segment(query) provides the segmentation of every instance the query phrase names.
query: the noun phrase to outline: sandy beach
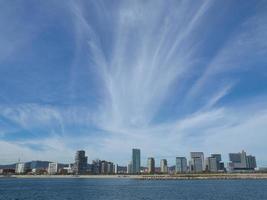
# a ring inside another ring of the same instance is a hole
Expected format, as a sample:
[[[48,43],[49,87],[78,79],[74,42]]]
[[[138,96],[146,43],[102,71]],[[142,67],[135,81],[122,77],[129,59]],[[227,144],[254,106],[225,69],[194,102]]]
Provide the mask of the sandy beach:
[[[51,179],[66,178],[70,178],[91,179],[130,179],[151,180],[196,180],[215,179],[219,180],[230,179],[267,179],[267,173],[227,173],[223,174],[188,174],[166,175],[80,175],[76,176],[72,175],[12,175],[7,177],[9,178],[13,178],[26,179],[30,178],[32,179],[36,178],[38,179],[42,178],[46,179],[47,178]],[[0,178],[6,178],[6,176],[0,176]]]

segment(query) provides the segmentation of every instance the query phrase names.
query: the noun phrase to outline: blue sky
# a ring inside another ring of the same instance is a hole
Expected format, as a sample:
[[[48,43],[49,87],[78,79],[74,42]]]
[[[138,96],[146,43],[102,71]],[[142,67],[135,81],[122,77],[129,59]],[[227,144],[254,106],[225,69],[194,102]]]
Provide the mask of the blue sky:
[[[267,166],[267,37],[267,1],[189,1],[156,1],[121,1],[117,0],[105,1],[78,0],[54,1],[37,1],[1,0],[0,6],[0,163],[16,162],[19,157],[22,161],[37,159],[65,162],[73,161],[74,152],[78,149],[85,149],[90,160],[97,158],[111,160],[125,165],[130,159],[131,147],[139,147],[142,151],[143,164],[147,157],[166,158],[173,164],[175,156],[188,156],[190,151],[204,151],[206,155],[213,153],[222,153],[226,162],[228,152],[238,152],[244,149],[249,153],[257,156],[259,165]]]

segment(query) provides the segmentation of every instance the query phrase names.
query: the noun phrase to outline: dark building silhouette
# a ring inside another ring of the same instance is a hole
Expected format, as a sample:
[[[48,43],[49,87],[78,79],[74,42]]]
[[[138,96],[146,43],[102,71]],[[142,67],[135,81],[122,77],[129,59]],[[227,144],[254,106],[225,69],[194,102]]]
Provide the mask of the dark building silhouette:
[[[87,171],[87,165],[88,167],[87,161],[87,157],[85,155],[85,151],[81,150],[79,151],[77,151],[75,157],[75,161],[73,170],[74,174],[85,174]]]

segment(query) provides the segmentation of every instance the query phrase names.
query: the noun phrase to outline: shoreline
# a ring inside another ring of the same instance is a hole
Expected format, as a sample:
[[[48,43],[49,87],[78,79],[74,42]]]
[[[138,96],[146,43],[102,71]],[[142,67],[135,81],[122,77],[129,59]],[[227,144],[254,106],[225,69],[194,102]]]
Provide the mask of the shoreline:
[[[253,179],[262,179],[267,180],[267,173],[230,173],[226,174],[187,174],[165,175],[76,175],[23,175],[14,175],[6,176],[0,175],[0,180],[4,178],[31,179],[126,179],[147,180],[232,180]]]

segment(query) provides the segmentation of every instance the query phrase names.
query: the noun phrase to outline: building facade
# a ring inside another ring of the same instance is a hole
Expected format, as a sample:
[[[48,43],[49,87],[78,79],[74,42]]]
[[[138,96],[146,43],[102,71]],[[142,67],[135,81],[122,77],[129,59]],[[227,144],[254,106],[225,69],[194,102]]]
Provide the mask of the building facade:
[[[204,171],[206,167],[205,168],[204,159],[204,153],[202,152],[191,152],[190,154],[191,158],[190,163],[190,171],[193,172],[197,173],[202,172]]]
[[[155,173],[155,159],[151,157],[149,159],[148,157],[147,163],[148,173],[153,174]]]
[[[58,168],[58,163],[49,163],[48,168],[48,173],[49,175],[53,175],[57,174],[59,169]]]
[[[141,157],[141,153],[140,149],[132,149],[132,173],[134,174],[138,174],[140,173]]]
[[[214,157],[207,157],[206,160],[206,169],[204,170],[211,172],[217,172],[218,170],[218,166],[217,159]]]
[[[187,161],[186,157],[176,157],[176,161],[175,170],[176,173],[186,173],[187,171]]]
[[[163,173],[168,173],[168,167],[167,160],[166,159],[162,159],[160,163],[160,172]]]
[[[221,154],[211,154],[211,156],[207,158],[206,163],[206,171],[215,172],[223,172],[225,171],[224,167],[224,163],[222,162],[222,158]]]
[[[15,173],[18,174],[24,174],[26,171],[26,164],[24,163],[17,163],[16,166]]]
[[[133,170],[132,172],[133,168],[132,161],[130,161],[127,166],[127,174],[133,174]]]
[[[256,158],[253,156],[249,155],[247,156],[245,151],[243,150],[242,152],[236,153],[231,153],[229,154],[229,158],[230,162],[228,163],[228,167],[229,171],[234,171],[251,170],[255,170],[256,166],[257,168],[256,162]]]
[[[246,157],[247,163],[247,167],[249,170],[253,170],[257,167],[256,160],[255,156],[252,156],[250,155]]]
[[[85,151],[81,150],[79,151],[77,151],[75,155],[75,159],[74,168],[73,170],[75,174],[85,174],[87,171],[87,157],[85,155]]]

